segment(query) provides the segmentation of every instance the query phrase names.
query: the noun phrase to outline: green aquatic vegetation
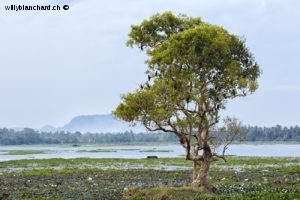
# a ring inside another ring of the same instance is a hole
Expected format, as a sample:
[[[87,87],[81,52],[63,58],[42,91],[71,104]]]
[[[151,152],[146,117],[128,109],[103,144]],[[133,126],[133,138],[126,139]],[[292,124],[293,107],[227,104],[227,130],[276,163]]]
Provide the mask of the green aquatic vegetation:
[[[215,162],[212,164],[219,165],[257,165],[257,166],[265,164],[278,164],[290,162],[299,162],[299,159],[298,161],[292,158],[282,158],[264,157],[256,157],[232,156],[228,156],[227,158],[227,162],[225,162],[221,159],[219,159]]]
[[[35,170],[27,170],[22,172],[21,174],[24,176],[50,176],[56,173],[58,173],[58,170],[50,169],[39,169]]]
[[[58,198],[24,198],[26,199],[22,199],[25,200],[61,200]]]
[[[7,150],[7,155],[21,155],[36,154],[43,154],[47,153],[46,151],[34,150],[9,150],[8,152]]]
[[[32,159],[14,160],[0,162],[0,167],[11,165],[9,166],[20,167],[26,166],[30,164],[48,165],[56,165],[68,159],[58,158],[55,158],[51,159]]]
[[[166,169],[180,169],[190,167],[190,162],[183,160],[179,158],[173,158],[143,159],[131,159],[109,158],[79,158],[71,159],[55,158],[50,159],[37,159],[17,160],[0,162],[0,171],[4,172],[13,170],[18,171],[38,170],[49,169],[58,170],[70,168],[74,172],[83,169],[87,168],[104,169],[106,170],[115,169]]]
[[[75,168],[69,168],[57,169],[53,169],[47,168],[49,169],[39,169],[22,171],[21,174],[24,176],[51,176],[59,174],[63,174],[82,173],[93,173],[98,172],[100,173],[104,171],[109,172],[118,172],[121,170],[115,169],[110,169],[106,170],[95,168],[81,168],[83,169]]]
[[[254,183],[245,184],[243,183],[233,183],[229,184],[225,183],[221,183],[216,185],[216,186],[221,194],[259,194],[266,193],[264,194],[271,193],[290,194],[300,194],[300,187],[280,186],[268,184]]]
[[[244,183],[232,184],[226,184],[222,183],[217,185],[218,193],[216,194],[208,193],[204,191],[199,188],[198,189],[187,187],[160,187],[139,189],[138,187],[133,187],[125,188],[123,198],[130,200],[142,199],[146,200],[155,199],[167,199],[163,197],[166,197],[177,200],[182,199],[194,200],[213,199],[215,200],[220,199],[220,200],[227,199],[258,199],[256,200],[265,199],[286,199],[299,198],[299,188],[296,188],[284,186],[268,186],[255,183],[243,184]]]
[[[117,152],[117,150],[115,149],[97,149],[95,150],[79,150],[76,152],[88,152],[92,153],[103,152]]]
[[[50,159],[35,159],[15,160],[0,162],[0,168],[24,168],[25,171],[27,167],[33,167],[37,168],[46,167],[61,167],[59,168],[71,167],[86,168],[84,167],[95,168],[121,168],[119,169],[126,168],[160,168],[162,169],[170,167],[174,169],[179,168],[183,168],[187,169],[192,167],[190,162],[181,158],[169,158],[147,159],[146,158],[140,159],[106,158],[77,158],[71,159],[55,158]],[[221,170],[232,171],[251,171],[255,172],[266,171],[282,171],[286,173],[293,172],[298,172],[300,171],[298,158],[288,159],[290,158],[285,158],[281,159],[277,158],[264,158],[262,163],[257,163],[256,158],[233,157],[228,160],[228,162],[221,161],[213,162],[211,167],[211,171],[217,171]],[[245,163],[252,163],[250,164],[244,164],[244,161],[248,161]],[[278,164],[271,164],[273,163],[280,163]],[[284,160],[285,164],[284,162],[280,160]],[[277,162],[280,161],[281,163]]]
[[[0,176],[1,176],[0,183],[5,184],[11,182],[4,187],[12,186],[11,190],[17,187],[14,185],[20,182],[18,191],[11,191],[9,195],[19,197],[24,194],[28,200],[30,195],[34,198],[40,197],[43,198],[55,199],[60,195],[64,199],[70,199],[75,192],[79,199],[95,199],[94,194],[101,195],[102,199],[109,199],[110,195],[115,195],[114,199],[121,199],[123,193],[125,193],[124,188],[128,188],[135,187],[139,190],[143,191],[155,187],[176,187],[177,191],[171,191],[171,189],[161,189],[162,193],[161,200],[164,195],[179,193],[181,188],[189,183],[191,179],[190,174],[191,169],[183,170],[165,170],[168,166],[189,167],[191,163],[180,158],[136,159],[113,159],[109,158],[95,159],[86,158],[66,159],[57,158],[53,159],[37,159],[0,162],[1,169]],[[296,164],[283,167],[279,164],[274,168],[265,169],[262,165],[250,165],[258,170],[247,170],[241,171],[229,170],[225,170],[221,167],[230,168],[234,168],[234,165],[214,165],[210,173],[210,181],[218,190],[220,194],[207,194],[192,192],[191,199],[299,199],[300,189],[300,178],[299,165],[292,161],[289,163]],[[152,199],[145,196],[139,196],[135,199]],[[21,168],[24,167],[21,171],[13,171],[14,168]],[[2,170],[1,168],[9,168],[9,171]],[[288,162],[294,159],[287,159]]]
[[[155,149],[151,149],[149,150],[141,150],[138,152],[172,152],[172,150],[159,150]]]
[[[129,148],[123,148],[125,149],[120,149],[120,151],[137,151],[141,149],[136,149],[132,148],[128,149]]]
[[[107,158],[77,158],[71,159],[55,158],[50,159],[34,159],[16,160],[6,161],[0,162],[0,170],[5,169],[24,168],[21,170],[25,170],[35,168],[35,169],[51,167],[56,169],[67,168],[92,168],[107,169],[111,168],[120,169],[132,169],[136,168],[159,169],[179,169],[189,169],[192,167],[190,161],[185,160],[181,158],[169,158],[147,159],[146,158],[140,159]],[[293,172],[300,172],[299,163],[299,158],[263,158],[264,162],[260,163],[257,163],[256,158],[246,157],[248,158],[240,157],[231,157],[227,162],[221,161],[213,162],[211,166],[211,173],[222,170],[235,172],[248,171],[256,172],[269,171],[273,172],[276,171],[281,171],[286,173]],[[244,161],[248,161],[245,163],[252,163],[251,165],[243,164]],[[280,164],[271,164],[276,162]],[[285,160],[284,164],[281,160]]]
[[[261,172],[268,171],[272,172],[279,171],[287,173],[292,172],[296,172],[300,173],[300,165],[298,164],[299,165],[281,166],[276,165],[274,166],[261,166],[257,167],[245,168],[246,171]]]
[[[244,157],[230,156],[226,163],[222,160],[218,160],[212,164],[211,168],[212,170],[216,170],[220,169],[232,171],[251,171],[255,172],[264,171],[275,171],[280,170],[286,172],[292,172],[299,171],[300,162],[300,158],[283,158],[275,157],[277,158],[271,157],[262,158],[260,157]]]

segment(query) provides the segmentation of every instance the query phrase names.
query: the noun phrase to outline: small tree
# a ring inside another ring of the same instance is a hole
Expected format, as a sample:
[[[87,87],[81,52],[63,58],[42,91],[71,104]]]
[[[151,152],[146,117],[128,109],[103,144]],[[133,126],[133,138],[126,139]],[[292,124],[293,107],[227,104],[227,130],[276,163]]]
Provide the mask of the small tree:
[[[138,122],[145,126],[148,131],[162,131],[176,134],[180,143],[186,150],[186,159],[194,162],[194,170],[197,166],[201,167],[198,174],[193,176],[192,186],[208,186],[208,173],[213,156],[218,156],[212,152],[209,142],[214,139],[210,135],[210,130],[219,120],[219,110],[224,108],[228,99],[245,96],[254,92],[258,87],[257,79],[261,73],[252,55],[245,46],[245,41],[235,35],[230,34],[223,28],[205,23],[198,18],[194,18],[184,15],[174,16],[170,11],[165,13],[153,15],[149,20],[145,20],[139,25],[132,25],[127,46],[137,46],[150,57],[145,61],[149,68],[146,72],[148,79],[133,93],[129,93],[121,96],[122,101],[112,113],[117,117],[123,120],[134,123]]]
[[[219,127],[213,128],[211,132],[211,138],[213,138],[210,143],[214,150],[214,156],[221,158],[226,162],[225,153],[228,148],[228,146],[234,142],[238,142],[243,141],[246,137],[246,133],[242,124],[237,118],[233,117],[225,117],[223,120],[223,126]],[[218,147],[222,147],[222,153],[218,154],[215,152]]]

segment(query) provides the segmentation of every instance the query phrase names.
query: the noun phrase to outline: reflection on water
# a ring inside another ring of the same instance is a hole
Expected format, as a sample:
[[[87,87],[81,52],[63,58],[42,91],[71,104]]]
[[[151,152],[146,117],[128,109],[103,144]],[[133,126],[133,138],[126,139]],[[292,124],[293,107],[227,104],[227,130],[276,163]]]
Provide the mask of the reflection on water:
[[[146,146],[129,145],[125,146],[79,146],[73,147],[72,145],[68,146],[64,145],[60,146],[38,146],[34,145],[32,146],[28,145],[20,146],[0,146],[0,161],[27,159],[36,159],[59,158],[77,158],[81,157],[92,158],[130,158],[134,159],[145,158],[150,155],[155,155],[159,157],[183,157],[185,153],[184,148],[179,145]],[[278,144],[258,145],[238,144],[230,145],[227,151],[227,155],[248,156],[273,157],[300,157],[300,144]],[[6,155],[10,151],[43,151],[43,154],[12,155]]]

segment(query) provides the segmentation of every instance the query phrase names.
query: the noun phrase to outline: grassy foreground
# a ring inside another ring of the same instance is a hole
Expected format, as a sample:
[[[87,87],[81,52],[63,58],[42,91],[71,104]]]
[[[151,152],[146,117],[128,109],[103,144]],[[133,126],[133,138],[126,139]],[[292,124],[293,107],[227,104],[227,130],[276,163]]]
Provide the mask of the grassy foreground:
[[[86,158],[66,159],[23,160],[0,162],[0,199],[119,199],[144,199],[217,199],[300,199],[300,158],[268,158],[246,157],[229,157],[228,162],[218,161],[213,163],[210,174],[210,181],[218,190],[220,194],[211,194],[204,192],[202,188],[195,189],[186,186],[191,182],[191,162],[187,161],[182,158],[137,159],[90,159]]]

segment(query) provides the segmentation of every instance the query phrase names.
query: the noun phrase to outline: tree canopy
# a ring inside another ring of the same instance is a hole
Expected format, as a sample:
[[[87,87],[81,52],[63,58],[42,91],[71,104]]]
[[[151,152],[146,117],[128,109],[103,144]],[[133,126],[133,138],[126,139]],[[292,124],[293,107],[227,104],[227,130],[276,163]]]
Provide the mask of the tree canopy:
[[[132,25],[127,46],[137,46],[149,56],[145,63],[149,66],[146,71],[147,79],[135,92],[122,95],[122,101],[113,113],[117,117],[133,123],[140,122],[150,131],[161,131],[174,133],[178,136],[180,143],[186,150],[186,159],[192,160],[201,167],[206,160],[212,160],[213,155],[209,146],[210,137],[209,130],[219,122],[219,110],[225,108],[228,99],[246,96],[254,92],[258,87],[257,79],[261,73],[259,67],[254,58],[246,46],[244,39],[228,32],[222,27],[205,23],[199,18],[188,17],[182,14],[175,16],[169,11],[162,14],[155,14],[149,20],[145,20],[139,25]],[[203,155],[198,155],[198,150],[203,150]]]

